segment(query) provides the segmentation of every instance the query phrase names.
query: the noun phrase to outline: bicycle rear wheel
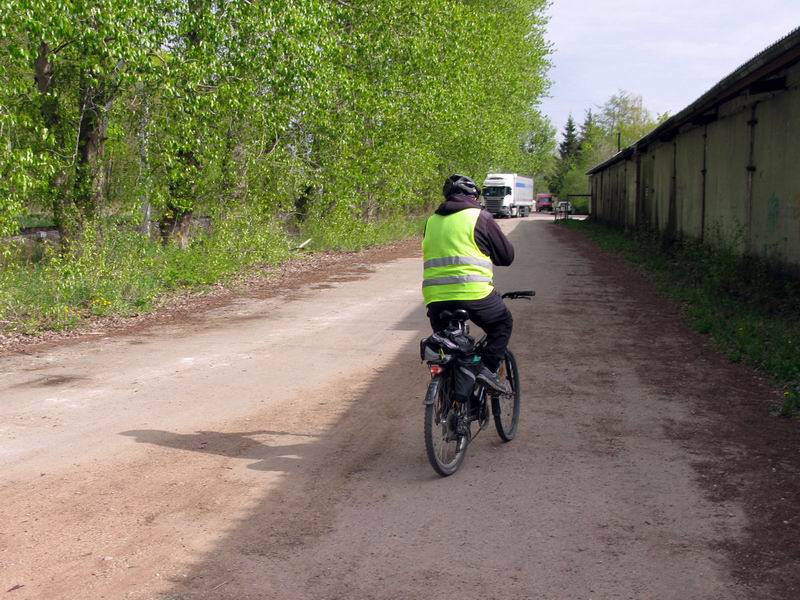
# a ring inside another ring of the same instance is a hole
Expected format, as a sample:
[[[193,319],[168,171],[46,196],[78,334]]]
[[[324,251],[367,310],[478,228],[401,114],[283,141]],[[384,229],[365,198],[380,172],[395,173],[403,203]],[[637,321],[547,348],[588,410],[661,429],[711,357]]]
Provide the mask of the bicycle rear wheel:
[[[449,400],[449,391],[447,383],[442,377],[437,377],[430,384],[426,401],[424,426],[425,442],[427,457],[434,470],[443,477],[449,476],[457,471],[464,459],[468,440],[466,436],[457,434],[458,423],[464,407],[460,405],[454,407]]]
[[[499,377],[506,382],[511,391],[503,394],[492,394],[492,410],[497,433],[504,442],[509,442],[515,437],[519,419],[521,394],[518,367],[513,353],[507,349],[505,358],[499,370]]]

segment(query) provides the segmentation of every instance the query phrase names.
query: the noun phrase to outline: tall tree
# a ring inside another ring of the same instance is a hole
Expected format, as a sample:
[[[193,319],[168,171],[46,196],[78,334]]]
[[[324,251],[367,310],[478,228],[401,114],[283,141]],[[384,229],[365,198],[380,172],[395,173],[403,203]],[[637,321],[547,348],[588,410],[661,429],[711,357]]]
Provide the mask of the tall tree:
[[[559,146],[559,154],[562,161],[568,161],[577,155],[579,148],[579,140],[576,127],[575,122],[571,114],[570,114],[565,125],[562,140]]]
[[[591,146],[598,133],[598,126],[595,120],[591,107],[585,113],[584,120],[581,125],[578,135],[578,148],[579,152],[584,152],[587,147]]]
[[[597,120],[599,125],[609,137],[614,137],[619,134],[622,147],[628,146],[645,135],[655,127],[656,122],[645,106],[641,95],[633,94],[620,89],[616,94],[612,95],[601,108]]]
[[[16,176],[23,188],[35,188],[43,193],[62,232],[71,235],[96,216],[105,189],[103,164],[110,114],[115,102],[131,82],[143,77],[149,69],[150,55],[163,41],[163,6],[159,0],[81,0],[65,4],[51,0],[29,0],[23,10],[14,2],[0,2],[0,24],[9,58],[0,72],[0,99],[18,125],[27,126],[33,135],[24,140],[27,155],[33,154],[38,168]],[[27,69],[29,86],[20,85]],[[20,193],[18,186],[10,194]]]
[[[565,176],[574,166],[579,155],[580,147],[580,141],[574,119],[570,113],[565,125],[561,141],[558,147],[558,156],[556,161],[554,162],[552,171],[548,179],[548,184],[550,192],[557,195],[561,195]]]
[[[537,111],[532,114],[528,133],[523,137],[522,149],[530,158],[522,172],[535,175],[537,179],[545,174],[553,160],[556,149],[556,132],[549,119]]]
[[[132,217],[146,202],[166,234],[181,228],[190,214],[202,211],[223,218],[233,213],[257,212],[282,223],[301,211],[309,224],[348,232],[387,215],[418,210],[436,196],[444,175],[463,170],[480,179],[488,170],[537,171],[553,148],[553,133],[537,109],[547,86],[549,46],[545,39],[547,0],[376,0],[366,3],[323,0],[271,0],[267,2],[233,2],[218,0],[77,0],[65,4],[50,0],[0,0],[0,217],[0,234],[12,231],[22,213],[44,209],[65,226],[120,212]],[[475,43],[478,30],[491,44]]]
[[[597,115],[591,109],[587,110],[577,136],[578,151],[567,160],[561,158],[556,162],[549,181],[552,192],[564,196],[570,194],[579,195],[589,193],[588,179],[586,172],[593,166],[613,156],[617,151],[618,135],[623,146],[631,144],[649,132],[656,124],[645,107],[640,96],[622,91],[613,95],[601,106]]]

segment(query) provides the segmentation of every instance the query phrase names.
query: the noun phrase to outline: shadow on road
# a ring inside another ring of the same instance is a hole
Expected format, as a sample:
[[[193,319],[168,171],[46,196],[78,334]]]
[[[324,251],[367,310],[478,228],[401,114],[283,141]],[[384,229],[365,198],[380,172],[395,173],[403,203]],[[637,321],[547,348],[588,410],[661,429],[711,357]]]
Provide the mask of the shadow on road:
[[[292,444],[271,444],[256,438],[261,437],[315,438],[310,434],[260,430],[244,432],[227,432],[203,431],[187,434],[158,430],[131,430],[120,434],[131,437],[138,442],[181,450],[256,461],[246,467],[253,470],[289,472],[294,470],[303,453],[308,447],[308,443]]]
[[[365,594],[382,589],[382,578],[403,580],[385,588],[387,597],[427,597],[464,584],[463,578],[480,578],[480,568],[472,576],[444,565],[415,560],[415,554],[426,550],[408,546],[421,528],[430,527],[431,548],[454,545],[440,530],[450,528],[458,544],[474,543],[473,532],[485,527],[484,519],[467,525],[457,506],[470,506],[476,478],[481,478],[480,460],[493,461],[490,451],[501,452],[500,444],[486,435],[467,457],[474,470],[466,469],[456,477],[444,481],[435,475],[425,459],[422,430],[423,418],[422,401],[429,378],[418,358],[418,336],[403,345],[378,368],[371,356],[364,356],[364,372],[299,397],[268,416],[271,429],[233,432],[201,431],[187,434],[155,430],[136,430],[121,433],[143,443],[179,450],[255,461],[247,468],[284,473],[274,488],[268,488],[243,520],[234,522],[219,541],[187,571],[170,575],[172,586],[160,598],[174,600],[206,598],[240,600],[247,598],[292,600],[379,597]],[[420,338],[428,333],[428,322],[421,301],[410,313],[385,326],[387,336],[402,331],[418,331]],[[293,433],[299,422],[314,423],[317,401],[343,408],[321,434]],[[353,502],[370,512],[359,525],[344,526],[336,520]],[[364,557],[381,572],[362,579],[357,563]],[[521,283],[502,271],[498,274],[498,286],[505,290]],[[510,239],[531,234],[534,222],[520,222]],[[418,523],[393,506],[417,506],[416,513],[423,515]],[[473,565],[494,550],[487,549],[467,562]],[[500,486],[482,491],[490,496],[504,493]],[[527,310],[530,304],[514,304],[511,310]],[[519,256],[520,265],[528,264],[534,257]],[[451,498],[460,498],[454,506],[444,505]],[[519,592],[519,584],[509,580],[508,585]],[[395,594],[400,586],[411,595]],[[397,564],[397,557],[404,557],[408,564]],[[481,514],[485,507],[473,506]]]

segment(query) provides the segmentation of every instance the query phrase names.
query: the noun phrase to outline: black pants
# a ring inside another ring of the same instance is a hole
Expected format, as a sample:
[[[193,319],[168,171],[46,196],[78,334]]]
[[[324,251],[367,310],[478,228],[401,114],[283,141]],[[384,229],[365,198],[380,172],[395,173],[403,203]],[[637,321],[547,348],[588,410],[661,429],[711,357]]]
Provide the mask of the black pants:
[[[511,336],[513,323],[512,315],[505,305],[500,295],[493,291],[490,295],[480,300],[435,302],[428,304],[428,316],[434,332],[444,329],[448,325],[447,321],[439,318],[440,312],[461,309],[467,310],[472,321],[486,332],[487,340],[485,349],[482,355],[483,363],[490,369],[494,371],[498,368],[504,357],[507,346]]]

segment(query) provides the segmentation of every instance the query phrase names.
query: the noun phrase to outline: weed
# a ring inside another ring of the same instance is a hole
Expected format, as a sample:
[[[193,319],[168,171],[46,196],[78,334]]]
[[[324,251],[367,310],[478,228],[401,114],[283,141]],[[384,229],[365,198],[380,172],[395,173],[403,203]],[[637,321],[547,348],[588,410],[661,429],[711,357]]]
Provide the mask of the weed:
[[[352,251],[383,244],[400,239],[407,239],[422,233],[424,224],[424,218],[399,215],[372,222],[366,221],[355,221],[346,214],[333,213],[323,218],[318,218],[306,223],[302,231],[302,237],[312,239],[311,248],[318,249],[347,250]]]
[[[776,415],[788,418],[800,418],[800,386],[791,387],[787,386],[783,393],[784,400],[781,405],[773,407],[772,413]]]
[[[292,255],[291,245],[285,232],[270,217],[241,214],[219,219],[213,229],[198,233],[184,249],[175,244],[163,245],[133,231],[110,222],[85,229],[80,239],[74,240],[65,252],[50,244],[41,244],[41,254],[35,262],[25,258],[24,253],[10,246],[0,256],[0,321],[3,330],[33,334],[46,330],[60,330],[72,328],[87,317],[109,315],[131,315],[151,311],[164,295],[174,290],[199,288],[230,280],[261,265],[278,265]],[[417,235],[422,230],[422,219],[399,217],[372,223],[355,223],[344,216],[340,219],[318,219],[311,221],[301,233],[312,238],[311,247],[317,250],[355,250]]]
[[[774,412],[783,416],[800,416],[800,290],[800,282],[790,277],[773,272],[763,258],[738,255],[734,244],[683,242],[664,250],[659,238],[648,234],[628,233],[596,223],[568,221],[568,226],[584,232],[603,249],[622,254],[626,259],[642,268],[658,289],[681,303],[683,316],[696,331],[710,336],[731,361],[749,364],[774,377],[786,390],[784,404]]]
[[[18,225],[20,229],[43,227],[51,227],[55,225],[54,221],[50,216],[39,214],[31,214],[18,218]]]

